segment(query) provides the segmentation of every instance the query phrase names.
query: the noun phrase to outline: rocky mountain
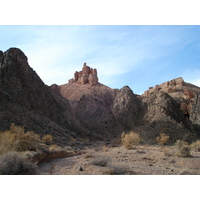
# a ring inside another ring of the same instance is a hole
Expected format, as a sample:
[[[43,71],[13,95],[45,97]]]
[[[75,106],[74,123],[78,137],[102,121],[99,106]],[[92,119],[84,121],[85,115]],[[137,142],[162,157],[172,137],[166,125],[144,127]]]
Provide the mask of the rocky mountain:
[[[121,89],[111,89],[97,81],[95,84],[91,84],[86,78],[86,82],[81,82],[79,78],[77,78],[77,71],[74,74],[74,78],[69,80],[69,83],[59,86],[55,84],[50,87],[69,100],[69,101],[76,118],[85,129],[89,129],[92,134],[96,134],[104,139],[119,135],[123,131],[127,131],[134,130],[140,133],[145,141],[155,141],[155,138],[162,132],[168,134],[173,142],[178,139],[183,138],[186,140],[192,140],[199,136],[198,127],[194,125],[193,115],[197,116],[198,114],[193,114],[197,109],[194,103],[195,96],[200,92],[200,88],[191,84],[187,83],[181,78],[175,79],[154,87],[150,87],[148,91],[145,91],[143,95],[136,95],[127,85]],[[78,72],[80,74],[84,77],[89,77],[90,70],[91,68],[84,63],[82,71]],[[97,71],[95,68],[96,79],[98,80]]]
[[[200,102],[199,98],[200,88],[191,84],[185,82],[181,77],[150,88],[141,95],[134,94],[132,90],[127,86],[120,89],[112,89],[100,83],[98,78],[97,69],[91,68],[84,63],[82,70],[74,72],[74,78],[70,79],[68,83],[61,85],[54,84],[50,86],[45,85],[40,78],[28,64],[28,60],[24,53],[19,49],[15,48],[11,48],[5,52],[0,51],[0,125],[1,129],[8,129],[11,123],[24,126],[28,130],[32,130],[40,135],[51,134],[56,138],[56,142],[66,144],[73,138],[88,138],[92,140],[97,139],[111,139],[114,137],[119,137],[122,132],[133,130],[139,133],[145,142],[155,142],[155,138],[162,132],[170,136],[170,141],[173,142],[177,139],[184,139],[190,141],[200,136],[200,121],[199,110]]]
[[[74,117],[68,100],[59,95],[53,90],[44,84],[43,82],[33,69],[29,66],[27,57],[25,55],[22,51],[16,48],[11,48],[3,53],[2,51],[0,54],[0,102],[0,125],[1,129],[5,129],[9,128],[10,124],[14,123],[17,125],[23,125],[28,130],[32,130],[37,133],[41,135],[47,134],[51,134],[57,138],[61,138],[66,141],[72,136],[76,135],[71,131],[81,132],[79,126],[76,122]]]

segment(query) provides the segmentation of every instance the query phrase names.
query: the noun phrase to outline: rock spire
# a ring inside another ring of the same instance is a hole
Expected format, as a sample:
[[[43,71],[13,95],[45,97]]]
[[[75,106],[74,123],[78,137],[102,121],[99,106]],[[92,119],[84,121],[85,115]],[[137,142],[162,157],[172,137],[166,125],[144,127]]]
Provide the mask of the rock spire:
[[[89,83],[92,87],[93,86],[98,84],[97,69],[90,68],[90,67],[85,64],[87,63],[84,63],[82,70],[83,71],[76,71],[74,74],[74,78],[71,79],[67,82],[72,83],[77,82],[82,85],[87,84],[85,83]]]

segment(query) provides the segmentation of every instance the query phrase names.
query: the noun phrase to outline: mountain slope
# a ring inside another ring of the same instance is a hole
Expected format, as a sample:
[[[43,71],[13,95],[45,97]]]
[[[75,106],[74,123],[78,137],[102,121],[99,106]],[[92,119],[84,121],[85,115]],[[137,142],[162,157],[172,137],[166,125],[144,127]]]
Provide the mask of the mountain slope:
[[[0,115],[1,129],[8,128],[12,122],[19,125],[23,125],[28,130],[32,130],[41,135],[46,134],[51,134],[55,136],[55,137],[65,135],[66,137],[72,134],[69,130],[78,130],[77,125],[72,113],[68,100],[59,95],[53,90],[46,86],[43,82],[39,77],[28,64],[27,58],[23,52],[19,49],[15,48],[11,48],[0,55],[0,99],[1,103],[0,108]]]

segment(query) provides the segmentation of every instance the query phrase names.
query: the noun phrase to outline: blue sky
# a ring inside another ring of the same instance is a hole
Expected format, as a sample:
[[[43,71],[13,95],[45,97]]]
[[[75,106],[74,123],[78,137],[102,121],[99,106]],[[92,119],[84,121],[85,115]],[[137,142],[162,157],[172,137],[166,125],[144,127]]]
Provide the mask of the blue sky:
[[[174,25],[172,26],[162,25],[164,26],[138,25],[84,25],[57,25],[51,26],[35,25],[0,25],[0,50],[5,51],[11,47],[18,47],[26,54],[30,65],[47,85],[55,83],[59,85],[67,83],[69,79],[73,77],[73,73],[82,69],[83,62],[87,62],[90,67],[97,69],[100,82],[112,88],[121,88],[127,84],[136,94],[141,94],[150,87],[178,77],[183,77],[186,82],[190,82],[200,86],[200,26],[178,26]]]

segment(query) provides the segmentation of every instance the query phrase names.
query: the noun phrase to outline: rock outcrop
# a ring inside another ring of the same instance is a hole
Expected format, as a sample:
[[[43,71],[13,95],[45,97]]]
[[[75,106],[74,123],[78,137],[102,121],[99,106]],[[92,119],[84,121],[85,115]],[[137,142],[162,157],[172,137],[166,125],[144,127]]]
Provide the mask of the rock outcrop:
[[[122,125],[124,129],[124,131],[133,129],[138,125],[144,114],[144,105],[142,101],[138,98],[128,86],[126,86],[124,87],[118,91],[113,102],[112,110],[115,117],[118,122],[118,123]]]
[[[143,94],[143,96],[146,96],[154,92],[163,91],[167,93],[173,93],[177,91],[178,89],[184,85],[184,81],[182,77],[180,77],[175,79],[174,79],[166,82],[159,85],[157,85],[153,87],[149,87],[149,90],[145,91]]]
[[[77,70],[74,74],[74,78],[73,78],[68,81],[69,83],[73,83],[77,82],[82,85],[87,84],[85,83],[89,83],[92,87],[93,86],[98,84],[97,69],[90,68],[90,67],[85,64],[87,63],[84,63],[82,70],[82,71],[77,72]]]
[[[160,133],[164,133],[170,136],[170,142],[174,142],[178,139],[190,140],[195,138],[196,137],[194,133],[191,133],[191,125],[190,121],[186,119],[184,115],[180,109],[180,104],[173,98],[168,94],[162,91],[157,91],[159,92],[152,93],[144,98],[143,99],[143,100],[146,105],[146,111],[144,116],[142,120],[141,121],[141,125],[139,129],[139,130],[142,134],[143,131],[143,136],[147,141],[153,139],[155,143],[155,139]]]

